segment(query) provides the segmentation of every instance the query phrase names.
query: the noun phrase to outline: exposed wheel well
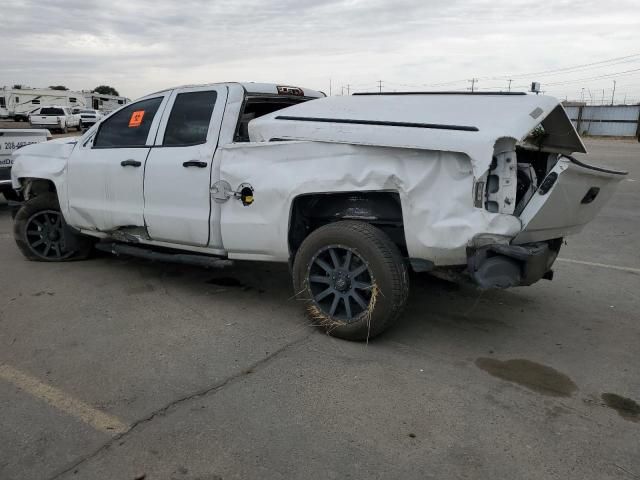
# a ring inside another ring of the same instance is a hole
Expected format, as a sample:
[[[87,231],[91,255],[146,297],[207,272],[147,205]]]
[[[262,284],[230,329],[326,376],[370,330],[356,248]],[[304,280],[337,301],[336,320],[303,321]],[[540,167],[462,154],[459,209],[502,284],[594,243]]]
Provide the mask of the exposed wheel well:
[[[47,193],[51,192],[57,195],[57,191],[54,183],[50,180],[38,178],[24,178],[20,180],[22,185],[22,190],[25,200],[27,200],[31,198],[39,195],[43,193]]]
[[[312,232],[323,225],[343,220],[359,220],[376,226],[385,232],[398,247],[403,255],[407,257],[407,251],[404,231],[402,210],[400,198],[398,192],[378,191],[317,193],[301,195],[295,198],[292,206],[288,237],[289,249],[292,259],[305,238]]]

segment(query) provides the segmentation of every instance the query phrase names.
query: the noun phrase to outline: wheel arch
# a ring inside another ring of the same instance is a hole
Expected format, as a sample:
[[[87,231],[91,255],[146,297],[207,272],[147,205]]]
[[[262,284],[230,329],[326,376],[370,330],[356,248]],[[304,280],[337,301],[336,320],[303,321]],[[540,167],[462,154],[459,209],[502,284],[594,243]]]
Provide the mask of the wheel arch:
[[[301,194],[295,197],[292,201],[289,214],[288,235],[288,243],[290,258],[294,257],[299,247],[307,236],[321,226],[343,220],[355,220],[369,223],[383,230],[398,247],[403,255],[407,255],[406,239],[404,229],[402,206],[399,193],[395,191],[385,190],[379,191],[316,192]]]
[[[25,200],[27,200],[43,193],[53,193],[58,197],[58,189],[55,183],[52,179],[36,177],[23,177],[18,179],[20,186],[20,190],[23,194]]]

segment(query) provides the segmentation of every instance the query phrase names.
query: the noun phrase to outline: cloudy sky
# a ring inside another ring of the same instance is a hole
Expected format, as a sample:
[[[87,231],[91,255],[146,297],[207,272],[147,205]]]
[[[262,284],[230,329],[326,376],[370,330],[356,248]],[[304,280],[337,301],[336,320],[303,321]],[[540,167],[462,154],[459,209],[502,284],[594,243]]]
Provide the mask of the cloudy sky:
[[[2,9],[0,85],[23,84],[36,87],[62,84],[74,89],[89,89],[101,84],[111,85],[131,99],[169,86],[232,80],[273,82],[311,87],[328,92],[331,78],[334,94],[348,84],[351,90],[373,90],[381,79],[385,90],[434,89],[466,89],[470,78],[478,78],[477,88],[506,88],[510,77],[516,89],[538,79],[546,91],[559,97],[580,98],[582,94],[600,99],[603,88],[610,98],[614,78],[617,83],[616,98],[640,99],[640,0],[560,0],[535,2],[530,0],[187,0],[113,0],[98,3],[90,0],[22,1],[4,0]],[[601,63],[571,70],[556,70],[597,62]]]

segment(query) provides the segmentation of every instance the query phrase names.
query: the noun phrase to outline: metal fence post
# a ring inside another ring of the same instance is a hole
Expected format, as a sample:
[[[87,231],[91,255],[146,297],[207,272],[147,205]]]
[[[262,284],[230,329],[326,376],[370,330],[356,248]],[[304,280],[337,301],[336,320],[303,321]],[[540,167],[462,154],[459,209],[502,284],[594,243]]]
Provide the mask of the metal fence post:
[[[578,135],[581,135],[581,130],[580,130],[582,118],[583,110],[584,106],[582,105],[581,104],[578,108],[578,114],[576,122],[576,130],[578,133]]]

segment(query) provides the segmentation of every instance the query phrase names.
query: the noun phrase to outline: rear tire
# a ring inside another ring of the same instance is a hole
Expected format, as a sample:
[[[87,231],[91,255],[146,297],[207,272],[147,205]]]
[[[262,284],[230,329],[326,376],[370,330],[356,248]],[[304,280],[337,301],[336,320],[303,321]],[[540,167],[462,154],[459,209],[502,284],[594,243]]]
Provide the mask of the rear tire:
[[[341,221],[318,228],[305,239],[296,254],[293,269],[293,280],[296,296],[306,302],[307,313],[312,323],[330,335],[349,340],[363,341],[378,335],[391,326],[402,313],[408,297],[409,283],[407,268],[397,247],[384,232],[370,224],[354,221]]]
[[[19,210],[14,219],[14,237],[17,245],[23,255],[28,259],[34,261],[40,261],[55,262],[84,259],[88,257],[91,252],[94,243],[91,238],[78,234],[70,232],[67,227],[59,207],[57,196],[52,193],[43,193],[27,201]]]

